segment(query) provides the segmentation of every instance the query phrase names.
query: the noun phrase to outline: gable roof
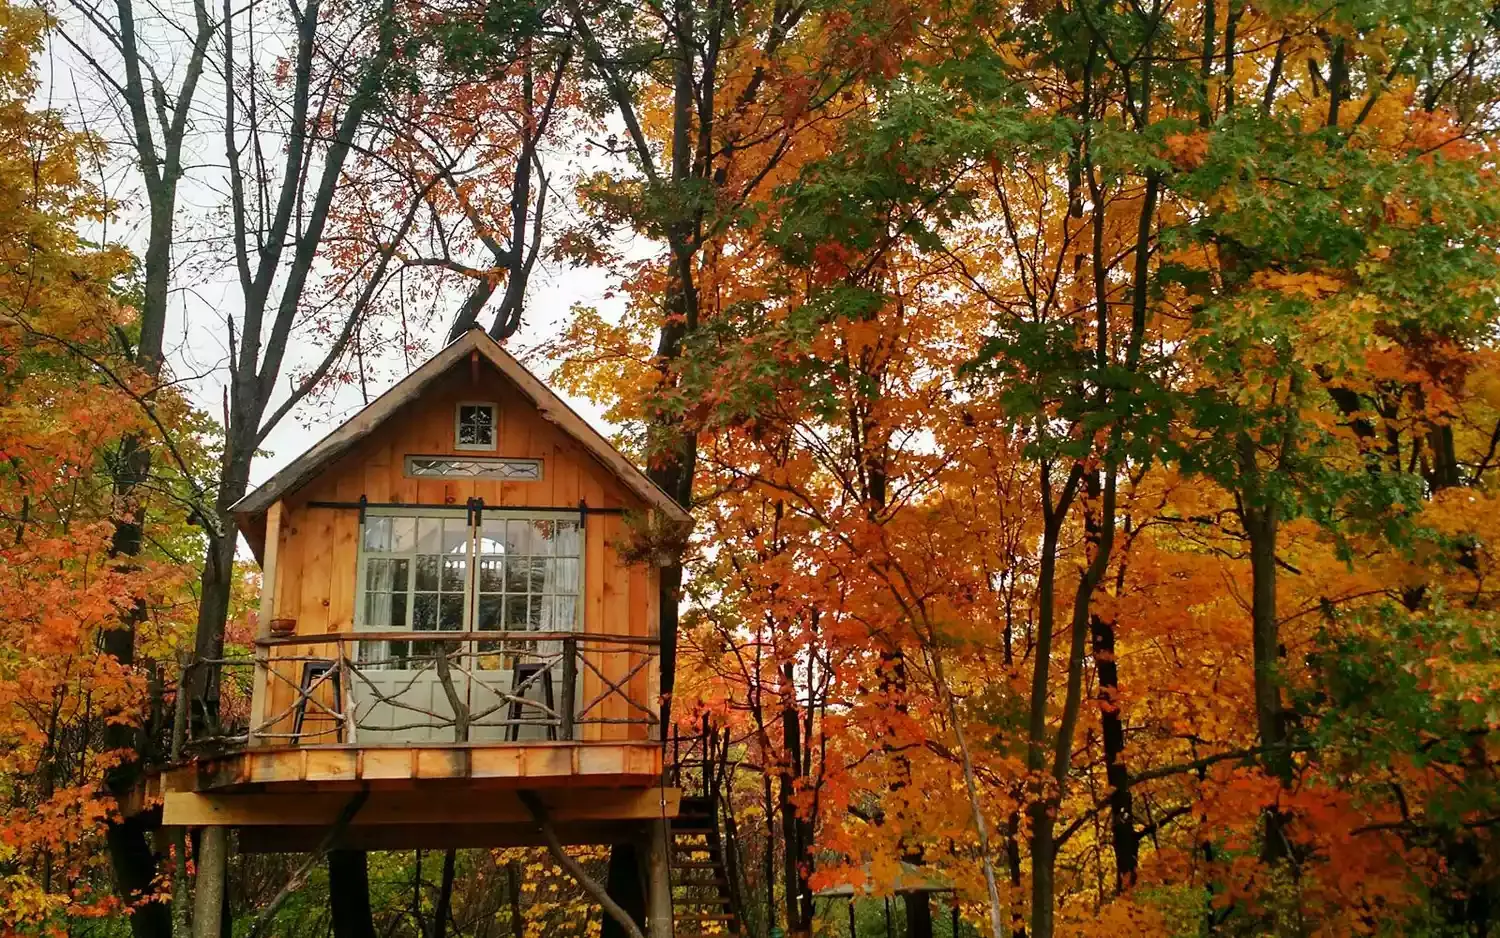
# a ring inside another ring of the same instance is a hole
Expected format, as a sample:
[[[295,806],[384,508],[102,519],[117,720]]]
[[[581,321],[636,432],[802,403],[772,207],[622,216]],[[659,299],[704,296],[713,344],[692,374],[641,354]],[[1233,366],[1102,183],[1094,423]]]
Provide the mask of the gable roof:
[[[231,507],[258,558],[264,538],[264,514],[275,502],[303,487],[335,460],[354,447],[471,352],[478,353],[518,387],[542,416],[584,447],[589,454],[639,498],[677,522],[692,524],[692,516],[678,503],[483,330],[473,327]]]

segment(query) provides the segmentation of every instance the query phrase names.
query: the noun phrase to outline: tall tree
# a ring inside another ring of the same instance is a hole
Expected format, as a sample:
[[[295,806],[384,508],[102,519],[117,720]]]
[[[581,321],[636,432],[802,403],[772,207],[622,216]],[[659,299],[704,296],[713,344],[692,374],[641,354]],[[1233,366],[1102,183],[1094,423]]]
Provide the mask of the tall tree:
[[[62,112],[32,108],[39,86],[35,64],[47,24],[43,11],[6,6],[0,19],[0,120],[3,230],[0,234],[0,328],[4,333],[0,506],[6,521],[3,554],[5,664],[0,669],[0,712],[4,728],[7,852],[3,921],[10,930],[57,928],[68,917],[108,907],[92,876],[100,856],[109,856],[119,898],[133,910],[131,921],[138,935],[169,935],[168,908],[156,900],[156,862],[141,818],[121,813],[164,720],[161,676],[152,664],[135,660],[138,640],[161,653],[182,637],[185,572],[198,551],[187,526],[195,496],[185,479],[203,467],[202,447],[192,440],[153,467],[147,453],[169,434],[210,432],[174,390],[159,388],[160,323],[150,317],[147,281],[139,281],[127,250],[90,243],[79,233],[111,219],[115,207],[92,181],[105,150],[99,138],[69,129]],[[150,542],[142,536],[148,522],[156,526]]]
[[[139,328],[129,353],[136,367],[153,382],[161,379],[174,246],[178,230],[179,188],[186,175],[184,157],[206,57],[216,29],[204,0],[194,0],[191,21],[183,30],[188,49],[179,72],[154,59],[154,43],[141,36],[133,0],[118,0],[113,9],[95,4],[70,4],[59,35],[83,60],[116,111],[146,195],[147,223],[141,254],[143,260]],[[141,552],[145,535],[137,491],[149,479],[152,459],[151,449],[134,436],[123,438],[116,473],[117,512],[111,549],[117,557],[134,557]],[[123,819],[111,825],[109,843],[117,882],[127,899],[150,891],[156,874],[153,854],[139,820]],[[104,647],[127,668],[135,664],[137,632],[146,612],[140,604],[122,617],[119,627],[106,632]],[[124,799],[141,780],[139,757],[124,759],[111,775],[109,785],[117,799]],[[154,905],[132,919],[132,928],[140,937],[170,935],[170,926],[162,907]],[[122,749],[138,742],[127,725],[117,724],[110,729],[114,744]],[[195,516],[211,530],[213,526],[203,504]],[[147,411],[155,407],[154,395],[145,394],[140,403]]]

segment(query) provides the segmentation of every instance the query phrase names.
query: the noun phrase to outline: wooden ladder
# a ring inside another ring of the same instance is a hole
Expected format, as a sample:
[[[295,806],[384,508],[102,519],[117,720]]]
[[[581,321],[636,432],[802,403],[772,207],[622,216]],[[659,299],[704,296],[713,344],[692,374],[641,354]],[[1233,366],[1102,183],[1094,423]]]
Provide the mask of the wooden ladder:
[[[672,823],[672,862],[675,933],[678,938],[708,938],[713,935],[740,938],[743,934],[742,924],[733,912],[729,889],[729,877],[717,820],[716,805],[711,797],[683,796],[678,816]]]

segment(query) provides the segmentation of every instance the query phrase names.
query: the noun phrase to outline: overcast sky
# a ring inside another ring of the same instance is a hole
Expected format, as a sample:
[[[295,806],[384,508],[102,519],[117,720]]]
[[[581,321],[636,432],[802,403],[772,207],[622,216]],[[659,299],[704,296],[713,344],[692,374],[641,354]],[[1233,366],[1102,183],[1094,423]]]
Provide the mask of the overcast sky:
[[[190,168],[178,194],[182,208],[166,344],[170,368],[196,403],[216,416],[222,413],[228,351],[227,316],[238,311],[240,300],[236,274],[226,260],[196,246],[195,242],[222,238],[222,217],[215,211],[224,204],[222,115],[222,84],[216,78],[212,51],[195,103],[203,131],[189,140],[184,161]],[[508,346],[525,360],[528,351],[554,337],[575,303],[593,306],[613,320],[623,309],[623,299],[609,295],[614,285],[606,271],[550,265],[543,255],[531,280],[523,325]],[[59,37],[51,38],[40,63],[38,105],[63,109],[76,124],[118,141],[121,124],[116,102],[93,74],[86,60]],[[332,400],[304,404],[280,422],[265,443],[266,454],[254,462],[251,481],[258,484],[359,410],[363,399],[357,385],[347,385]],[[145,214],[136,171],[129,163],[126,148],[118,147],[115,164],[96,168],[94,175],[121,204],[121,211],[101,233],[104,240],[125,244],[140,253],[143,247]],[[185,56],[182,34],[165,19],[138,6],[138,27],[143,36],[155,37],[155,65],[172,89]],[[557,148],[547,159],[555,181],[549,209],[569,211],[567,200],[560,196],[579,173],[601,168],[582,142]],[[321,351],[305,343],[290,348],[280,383],[316,361]],[[372,399],[407,371],[404,362],[386,361],[369,390]],[[568,397],[569,404],[607,434],[612,430],[592,402]],[[620,245],[628,256],[644,256],[654,249],[648,242]],[[112,50],[97,38],[86,47],[101,61],[107,61]],[[553,363],[533,357],[527,362],[544,379]],[[430,345],[435,351],[444,336],[432,335]],[[87,32],[75,29],[73,35],[88,44]],[[257,49],[258,55],[274,58],[275,50]],[[435,325],[445,332],[451,315]],[[177,0],[159,0],[168,9]],[[480,317],[487,325],[493,310]],[[454,296],[454,310],[463,297]]]

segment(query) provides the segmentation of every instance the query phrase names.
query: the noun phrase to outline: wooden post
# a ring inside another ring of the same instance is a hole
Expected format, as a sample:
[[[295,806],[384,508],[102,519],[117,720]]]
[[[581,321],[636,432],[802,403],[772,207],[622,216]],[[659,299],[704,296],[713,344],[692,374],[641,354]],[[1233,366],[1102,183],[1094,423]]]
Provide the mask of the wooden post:
[[[559,710],[560,717],[559,738],[566,741],[575,739],[574,725],[575,717],[575,692],[577,681],[577,657],[579,652],[578,643],[575,638],[569,637],[562,640],[563,659],[562,663],[561,698]]]
[[[851,894],[848,907],[849,929],[849,934],[850,938],[857,938],[856,914],[855,905],[855,894]]]
[[[648,938],[673,938],[672,888],[670,878],[670,832],[668,823],[664,817],[648,821],[646,850],[647,864],[647,904]]]
[[[606,878],[606,891],[641,929],[646,928],[646,901],[645,878],[642,866],[641,844],[626,841],[612,844]],[[610,916],[604,916],[599,938],[626,938],[626,930]]]
[[[930,893],[918,890],[906,892],[903,897],[903,907],[906,927],[903,932],[903,938],[933,938],[934,934]]]
[[[376,938],[371,913],[369,894],[368,861],[366,851],[335,849],[329,851],[326,858],[329,887],[330,914],[333,938]]]
[[[665,730],[661,718],[663,710],[662,703],[664,698],[660,691],[662,675],[661,664],[661,647],[659,644],[651,654],[645,670],[646,675],[647,697],[646,707],[651,713],[650,719],[654,721],[648,728],[648,738],[654,741],[666,739]]]
[[[270,624],[275,615],[275,594],[277,586],[277,571],[283,511],[283,503],[278,500],[266,511],[266,533],[263,553],[261,598],[257,626],[257,640],[270,637]],[[247,742],[247,746],[253,747],[262,744],[256,731],[264,721],[267,710],[267,697],[270,686],[267,670],[270,666],[269,654],[265,648],[257,644],[254,651],[254,668],[251,709]]]

